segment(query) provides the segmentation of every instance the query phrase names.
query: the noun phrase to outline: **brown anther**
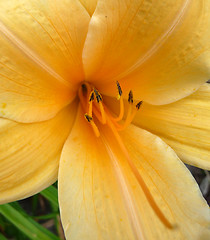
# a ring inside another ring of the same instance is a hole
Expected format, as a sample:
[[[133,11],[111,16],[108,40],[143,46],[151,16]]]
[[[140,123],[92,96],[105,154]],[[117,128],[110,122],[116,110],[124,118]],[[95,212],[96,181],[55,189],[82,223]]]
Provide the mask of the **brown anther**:
[[[90,122],[94,119],[93,118],[87,114],[84,115],[84,116],[87,121]]]
[[[141,101],[137,103],[136,106],[137,110],[139,110],[143,102],[144,101]]]
[[[128,95],[128,102],[132,104],[133,104],[133,92],[131,90]]]
[[[96,99],[98,103],[102,101],[102,97],[98,91],[94,88],[94,92],[96,97]]]
[[[94,92],[92,91],[89,98],[89,102],[93,101],[94,99]]]
[[[120,85],[118,81],[116,83],[118,91],[118,98],[119,100],[122,94],[122,90]]]

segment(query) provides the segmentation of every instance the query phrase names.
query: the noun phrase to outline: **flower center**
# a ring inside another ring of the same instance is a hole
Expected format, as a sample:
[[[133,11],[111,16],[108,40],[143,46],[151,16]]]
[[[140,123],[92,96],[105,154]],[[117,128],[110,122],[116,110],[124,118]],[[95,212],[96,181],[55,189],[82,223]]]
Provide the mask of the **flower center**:
[[[138,102],[135,106],[134,104],[132,91],[129,92],[128,97],[129,108],[126,116],[124,117],[125,113],[124,108],[123,93],[121,88],[119,82],[116,83],[117,87],[118,95],[117,100],[120,101],[120,111],[118,116],[114,116],[109,110],[107,106],[104,104],[103,99],[99,91],[90,84],[88,83],[83,83],[80,87],[78,93],[81,105],[84,111],[84,116],[92,128],[94,133],[95,133],[96,137],[100,137],[100,132],[97,124],[107,125],[111,130],[115,138],[129,165],[131,170],[142,189],[150,205],[158,217],[165,226],[170,229],[172,229],[175,227],[168,220],[164,215],[159,207],[156,203],[151,193],[135,165],[130,157],[128,152],[118,132],[125,129],[131,123],[140,107],[142,105],[142,101]],[[120,173],[119,180],[122,190],[123,194],[129,209],[133,209],[135,203],[127,197],[129,187],[124,183],[122,171],[118,165],[114,163],[116,172]],[[135,213],[131,213],[134,223],[136,220]],[[102,135],[102,141],[103,139],[103,133]],[[106,146],[106,140],[104,140]]]
[[[85,118],[90,124],[96,136],[99,137],[100,135],[99,129],[95,123],[94,118],[96,117],[98,121],[102,124],[107,124],[111,129],[115,128],[115,130],[120,131],[124,130],[132,121],[134,118],[142,103],[142,101],[138,102],[134,107],[133,100],[133,95],[132,91],[130,91],[128,97],[129,107],[127,115],[124,120],[122,123],[122,121],[125,114],[124,113],[124,103],[122,95],[123,93],[121,88],[119,82],[116,83],[118,93],[117,100],[120,101],[120,112],[118,116],[114,116],[109,110],[105,104],[104,105],[103,99],[99,91],[90,84],[88,83],[83,83],[80,88],[78,93],[82,107],[85,113]]]

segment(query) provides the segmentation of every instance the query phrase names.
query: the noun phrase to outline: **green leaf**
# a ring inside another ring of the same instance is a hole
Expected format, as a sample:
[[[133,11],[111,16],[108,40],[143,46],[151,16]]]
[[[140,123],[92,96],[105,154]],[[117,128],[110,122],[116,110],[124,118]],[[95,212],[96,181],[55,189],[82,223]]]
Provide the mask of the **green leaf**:
[[[49,214],[40,216],[34,216],[35,219],[40,220],[55,219],[53,218],[57,217],[58,213],[53,213]]]
[[[54,205],[54,207],[58,208],[59,207],[58,200],[58,191],[55,187],[51,186],[41,192],[39,193],[43,196],[48,200]]]
[[[0,240],[7,240],[7,238],[5,238],[0,232]]]
[[[0,205],[0,213],[12,223],[21,231],[32,240],[59,240],[59,238],[57,237],[49,231],[33,220],[30,216],[26,216],[26,212],[25,214],[21,213],[21,211],[16,210],[12,205],[8,204],[3,204],[5,205]]]

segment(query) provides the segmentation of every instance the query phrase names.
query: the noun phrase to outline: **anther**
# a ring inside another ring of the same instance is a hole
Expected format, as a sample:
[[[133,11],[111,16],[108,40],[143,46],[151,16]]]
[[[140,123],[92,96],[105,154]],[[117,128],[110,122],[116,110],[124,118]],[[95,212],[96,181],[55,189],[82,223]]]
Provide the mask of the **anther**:
[[[98,137],[100,136],[100,132],[99,132],[98,128],[94,122],[92,117],[87,114],[84,115],[86,120],[90,123],[93,130],[97,138]]]
[[[118,92],[118,96],[117,99],[119,100],[122,94],[122,90],[120,85],[118,81],[116,83]]]
[[[140,101],[140,102],[136,104],[136,109],[139,110],[143,102],[144,101]]]
[[[90,122],[94,119],[93,118],[87,114],[84,115],[84,116],[87,121]]]
[[[94,92],[92,91],[89,98],[89,102],[94,101]]]
[[[88,114],[91,118],[92,116],[93,106],[94,96],[94,92],[93,90],[90,94],[89,99],[89,107]]]
[[[133,92],[131,90],[128,95],[128,102],[131,104],[133,104]]]
[[[96,97],[96,99],[98,103],[102,101],[102,97],[98,91],[94,88],[94,92]]]
[[[106,116],[102,101],[102,97],[98,91],[98,89],[97,91],[94,87],[94,91],[97,102],[99,105],[100,110],[101,112],[102,120],[102,124],[106,124]]]

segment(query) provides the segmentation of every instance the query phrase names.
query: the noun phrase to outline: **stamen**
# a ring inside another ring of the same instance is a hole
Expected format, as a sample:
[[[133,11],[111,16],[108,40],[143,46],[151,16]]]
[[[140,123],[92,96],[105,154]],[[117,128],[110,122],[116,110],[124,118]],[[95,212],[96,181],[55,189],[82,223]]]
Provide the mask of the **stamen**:
[[[140,102],[136,104],[136,109],[139,110],[143,102],[144,101],[140,101]]]
[[[99,105],[100,110],[102,118],[102,124],[106,124],[106,116],[104,108],[102,102],[102,97],[99,92],[95,89],[94,88],[94,92],[96,97],[97,102]]]
[[[122,120],[122,119],[124,115],[124,104],[123,99],[124,98],[120,97],[120,112],[118,117],[112,119],[117,122]]]
[[[120,85],[118,81],[116,83],[118,91],[118,95],[117,99],[119,100],[120,99],[122,94],[122,90]]]
[[[97,138],[98,137],[100,136],[100,132],[99,132],[98,128],[94,122],[92,117],[87,114],[84,115],[86,120],[90,123],[93,130]]]
[[[128,102],[131,104],[133,104],[133,93],[134,92],[130,91],[128,97]]]
[[[142,106],[143,101],[141,101],[136,104],[136,109],[133,109],[132,103],[131,105],[130,103],[129,108],[127,117],[124,123],[121,127],[122,128],[118,128],[119,131],[121,131],[127,128],[129,125],[133,120],[137,112],[140,108],[141,104]]]
[[[90,123],[93,119],[92,117],[87,114],[84,115],[86,120]]]
[[[97,91],[94,87],[94,91],[96,98],[96,99],[98,103],[102,101],[102,97],[98,91],[98,89]]]
[[[99,102],[99,106],[102,118],[102,124],[106,124],[106,115],[102,102]]]
[[[93,91],[90,93],[89,102],[94,101],[94,91]]]
[[[124,104],[122,96],[121,98],[122,94],[122,90],[120,85],[118,81],[116,83],[118,91],[118,95],[117,100],[120,100],[120,111],[119,116],[115,118],[113,116],[112,120],[117,122],[122,120],[122,119],[124,115]]]
[[[94,97],[94,93],[93,90],[90,94],[89,101],[89,108],[88,112],[89,116],[93,117],[92,116],[93,106]]]
[[[89,102],[89,107],[88,114],[92,117],[93,103],[91,102],[93,101]]]

